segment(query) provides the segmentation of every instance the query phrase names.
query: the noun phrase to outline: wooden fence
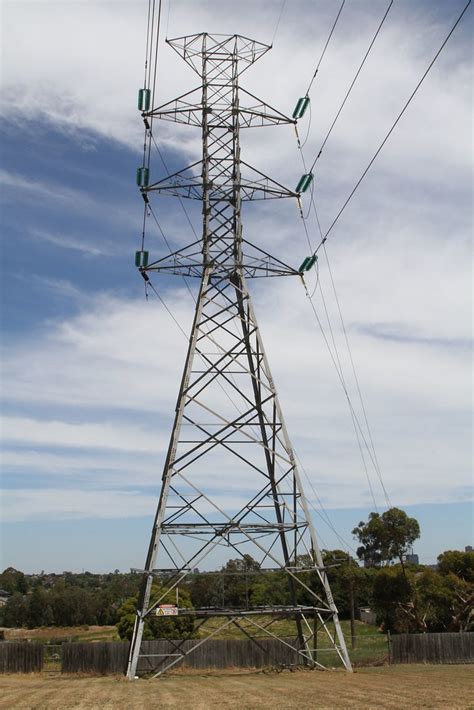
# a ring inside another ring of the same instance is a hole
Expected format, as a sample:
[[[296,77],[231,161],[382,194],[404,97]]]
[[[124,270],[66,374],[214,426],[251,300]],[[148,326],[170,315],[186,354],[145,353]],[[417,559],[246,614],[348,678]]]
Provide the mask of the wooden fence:
[[[209,640],[198,646],[199,640],[172,641],[161,639],[143,642],[141,651],[144,656],[140,658],[137,670],[139,674],[150,672],[154,669],[158,669],[164,660],[164,655],[190,651],[193,647],[197,648],[176,664],[176,668],[184,667],[197,669],[238,667],[239,668],[258,668],[285,665],[301,664],[301,656],[278,640],[270,639],[260,639],[257,645],[249,640]],[[125,673],[128,656],[129,644],[123,642],[79,643],[63,644],[61,669],[63,673],[87,672],[104,674]],[[288,642],[294,643],[293,639],[284,639]]]
[[[61,649],[61,672],[66,673],[75,673],[80,672],[106,674],[121,674],[125,673],[128,657],[129,643],[125,642],[98,642],[86,643],[63,643]]]
[[[214,668],[258,668],[300,664],[302,659],[296,652],[276,639],[258,639],[258,646],[250,640],[222,640],[210,639],[199,646],[199,639],[176,641],[162,640],[143,641],[142,650],[143,656],[139,661],[138,674],[144,674],[158,667],[165,654],[187,652],[196,647],[191,653],[177,663],[175,667],[199,669]],[[49,671],[68,673],[123,674],[126,669],[129,647],[129,642],[66,643],[54,648],[54,663],[49,667],[45,657],[45,648],[42,644],[23,642],[0,642],[0,673],[11,673]],[[474,633],[440,633],[436,634],[408,634],[391,636],[390,662],[395,663],[474,663]],[[283,639],[293,644],[295,639]],[[320,657],[323,663],[329,659]]]
[[[38,644],[25,642],[0,642],[0,673],[21,673],[38,672],[43,669],[44,647],[42,644]]]
[[[474,663],[474,632],[466,632],[462,633],[438,633],[416,634],[403,634],[391,636],[391,648],[390,659],[392,663],[420,663],[441,664]]]

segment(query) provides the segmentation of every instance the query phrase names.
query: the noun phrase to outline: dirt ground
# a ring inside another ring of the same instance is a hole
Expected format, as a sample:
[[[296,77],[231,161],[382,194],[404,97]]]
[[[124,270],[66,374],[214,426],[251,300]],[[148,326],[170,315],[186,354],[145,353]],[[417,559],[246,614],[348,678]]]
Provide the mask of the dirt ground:
[[[23,708],[39,710],[60,709],[142,710],[156,708],[206,710],[210,708],[233,708],[237,710],[311,708],[360,708],[366,710],[372,708],[441,708],[474,708],[474,675],[472,666],[427,666],[415,665],[371,668],[362,669],[352,675],[339,671],[330,672],[304,671],[273,673],[238,673],[190,675],[169,675],[160,679],[130,682],[120,677],[86,677],[39,674],[19,675],[5,675],[0,677],[0,708]]]

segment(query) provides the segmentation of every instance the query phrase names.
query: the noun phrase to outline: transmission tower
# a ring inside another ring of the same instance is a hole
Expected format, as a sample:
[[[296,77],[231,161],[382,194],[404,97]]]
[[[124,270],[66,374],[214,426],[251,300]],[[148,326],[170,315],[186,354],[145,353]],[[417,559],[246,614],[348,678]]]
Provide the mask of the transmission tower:
[[[146,282],[151,272],[163,272],[201,279],[171,437],[162,477],[161,492],[144,569],[127,670],[130,679],[143,672],[156,676],[173,667],[207,639],[174,642],[173,653],[157,657],[142,650],[146,616],[162,612],[163,600],[203,563],[210,570],[215,560],[222,561],[222,548],[245,561],[249,554],[257,563],[256,575],[278,570],[288,579],[286,603],[234,608],[223,600],[213,608],[179,609],[177,614],[191,614],[201,627],[214,617],[211,636],[233,624],[259,645],[258,637],[276,638],[271,624],[278,618],[294,619],[295,639],[286,643],[302,664],[322,666],[315,656],[317,629],[327,631],[331,648],[349,671],[351,666],[324,565],[246,282],[248,278],[296,275],[300,273],[242,237],[241,204],[247,200],[295,198],[299,196],[247,164],[240,158],[240,130],[244,128],[295,123],[239,86],[240,75],[271,48],[240,35],[213,35],[202,33],[167,41],[201,78],[199,87],[160,107],[142,111],[146,127],[159,118],[202,128],[202,160],[158,182],[148,182],[148,173],[142,175],[141,191],[146,204],[154,192],[202,201],[203,228],[202,239],[150,264],[138,252],[137,263]],[[152,587],[155,579],[165,582],[166,592]]]

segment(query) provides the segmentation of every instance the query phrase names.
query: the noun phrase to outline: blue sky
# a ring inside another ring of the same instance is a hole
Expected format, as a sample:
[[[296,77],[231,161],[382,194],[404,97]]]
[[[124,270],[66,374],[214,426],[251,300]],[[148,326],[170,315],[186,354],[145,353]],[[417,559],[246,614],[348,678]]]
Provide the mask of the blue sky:
[[[146,2],[4,2],[4,102],[2,120],[2,400],[3,564],[31,570],[140,568],[145,554],[187,341],[159,302],[144,299],[143,283],[132,264],[141,229],[142,203],[133,182],[143,140],[135,95],[141,83]],[[470,165],[471,161],[470,16],[466,16],[328,241],[328,249],[389,499],[420,519],[423,534],[415,550],[430,564],[441,550],[472,544],[471,343]],[[277,284],[252,284],[256,308],[292,438],[308,476],[339,534],[354,546],[350,531],[373,507],[343,394],[299,283],[280,279]],[[318,165],[316,193],[323,228],[328,226],[460,11],[463,3],[415,3],[397,2]],[[272,51],[245,75],[245,87],[288,114],[306,86],[337,7],[337,2],[287,3]],[[313,114],[305,156],[312,159],[385,9],[385,2],[348,3],[311,94]],[[242,3],[243,13],[231,3],[175,1],[163,12],[170,36],[203,31],[239,32],[268,42],[281,5],[276,2]],[[244,215],[246,233],[279,257],[298,265],[308,251],[295,205],[251,207]],[[302,172],[291,129],[277,128],[246,136],[242,147],[254,164],[292,188]],[[155,133],[171,172],[199,158],[199,132],[163,124]],[[191,71],[164,44],[160,48],[159,103],[198,85]],[[194,238],[178,203],[163,199],[154,205],[169,243],[182,246]],[[192,303],[182,284],[160,276],[154,283],[185,329],[191,324]],[[325,262],[320,276],[348,377],[350,370]],[[147,243],[153,257],[167,253],[159,234],[151,227]],[[323,546],[340,545],[326,523],[316,516]],[[376,475],[369,471],[380,510],[385,504]],[[155,157],[151,170],[164,177],[164,168]],[[304,477],[312,504],[319,505]],[[199,211],[190,214],[199,231]]]

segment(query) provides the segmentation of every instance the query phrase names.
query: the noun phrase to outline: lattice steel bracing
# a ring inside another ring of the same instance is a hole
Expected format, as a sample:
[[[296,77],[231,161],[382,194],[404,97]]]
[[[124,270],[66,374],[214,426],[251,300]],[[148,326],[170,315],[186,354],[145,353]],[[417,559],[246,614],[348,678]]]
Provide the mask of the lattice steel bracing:
[[[295,638],[291,643],[302,663],[314,664],[314,624],[327,631],[331,646],[349,671],[350,663],[314,529],[247,286],[248,277],[298,274],[295,270],[242,238],[241,207],[244,200],[297,197],[294,193],[243,162],[240,157],[239,131],[245,127],[289,123],[293,121],[239,88],[239,75],[270,48],[243,37],[200,34],[168,41],[202,79],[200,88],[143,115],[146,122],[151,116],[201,126],[203,151],[201,162],[142,189],[146,202],[155,191],[203,201],[203,240],[141,269],[144,278],[156,271],[199,277],[201,282],[171,438],[163,472],[161,493],[148,551],[129,658],[128,677],[144,672],[157,675],[179,663],[191,650],[179,643],[171,655],[158,657],[140,653],[146,616],[155,613],[164,597],[152,589],[154,579],[166,570],[166,590],[176,589],[196,567],[214,569],[222,563],[222,547],[230,558],[251,555],[259,564],[262,575],[268,568],[281,570],[288,582],[287,598],[277,606],[268,602],[263,606],[238,609],[222,604],[212,609],[180,610],[180,614],[191,614],[203,625],[210,616],[222,619],[221,627],[245,624],[245,636],[273,635],[272,620],[285,616],[294,620]],[[194,648],[205,642],[196,639]]]

